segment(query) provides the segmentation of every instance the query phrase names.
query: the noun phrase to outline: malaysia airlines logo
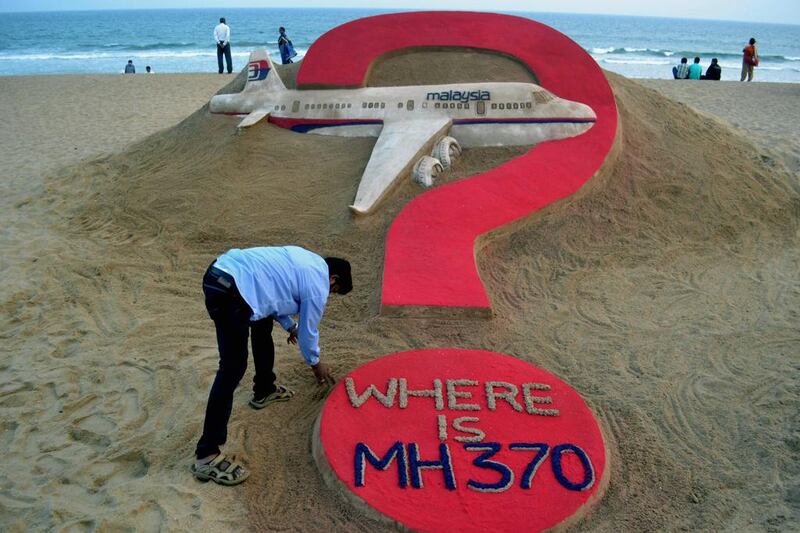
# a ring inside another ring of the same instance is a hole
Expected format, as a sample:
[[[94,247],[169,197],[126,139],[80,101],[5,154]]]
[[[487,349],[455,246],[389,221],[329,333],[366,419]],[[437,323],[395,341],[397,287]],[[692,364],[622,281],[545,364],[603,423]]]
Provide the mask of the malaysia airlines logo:
[[[254,61],[249,63],[248,68],[248,81],[261,81],[265,79],[269,73],[270,69],[268,61],[265,58],[264,60]]]

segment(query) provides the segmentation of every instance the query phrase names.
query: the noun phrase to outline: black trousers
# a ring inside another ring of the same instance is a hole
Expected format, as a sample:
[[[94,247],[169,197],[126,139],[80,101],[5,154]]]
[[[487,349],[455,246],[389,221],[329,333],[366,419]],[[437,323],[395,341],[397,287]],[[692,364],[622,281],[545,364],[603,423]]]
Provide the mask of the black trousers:
[[[272,339],[273,318],[269,317],[255,322],[250,322],[252,311],[240,294],[231,276],[215,268],[212,264],[206,272],[203,281],[206,308],[215,325],[220,358],[218,370],[209,394],[202,435],[194,452],[199,459],[220,452],[220,447],[227,441],[227,427],[231,413],[234,393],[247,368],[248,350],[247,343],[250,336],[255,371],[253,393],[258,399],[275,391],[274,346]]]
[[[230,43],[225,43],[227,44],[223,47],[218,44],[217,47],[218,71],[221,75],[223,72],[223,56],[224,54],[228,73],[232,73],[232,59]]]

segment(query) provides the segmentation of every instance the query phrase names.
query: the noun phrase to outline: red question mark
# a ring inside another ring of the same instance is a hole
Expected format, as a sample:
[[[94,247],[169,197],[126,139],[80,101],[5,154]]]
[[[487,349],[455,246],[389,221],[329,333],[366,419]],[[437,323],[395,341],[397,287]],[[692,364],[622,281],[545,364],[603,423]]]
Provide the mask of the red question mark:
[[[373,16],[357,20],[330,30],[311,46],[297,75],[298,88],[309,88],[321,86],[362,87],[371,64],[383,54],[408,48],[431,47],[466,47],[495,51],[515,57],[535,72],[541,85],[560,97],[589,105],[597,115],[596,123],[589,131],[576,137],[540,144],[523,155],[487,172],[433,189],[416,197],[404,207],[392,224],[387,236],[382,295],[382,313],[414,314],[442,307],[485,316],[491,313],[490,301],[478,274],[474,254],[474,242],[479,235],[523,217],[553,202],[573,194],[597,172],[610,152],[617,130],[617,109],[611,88],[598,65],[578,44],[554,29],[529,19],[506,15],[470,12],[416,12]]]

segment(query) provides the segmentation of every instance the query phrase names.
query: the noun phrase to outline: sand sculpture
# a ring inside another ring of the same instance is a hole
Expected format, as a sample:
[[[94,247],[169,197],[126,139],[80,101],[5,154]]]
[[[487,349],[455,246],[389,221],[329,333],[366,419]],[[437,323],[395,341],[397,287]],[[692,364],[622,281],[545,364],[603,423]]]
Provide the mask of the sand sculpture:
[[[297,76],[298,87],[352,87],[361,85],[373,63],[383,56],[408,48],[467,47],[493,51],[514,57],[534,72],[541,86],[562,98],[588,105],[597,116],[594,126],[580,136],[540,144],[526,154],[488,172],[430,190],[412,200],[397,216],[387,236],[382,289],[382,314],[421,316],[461,313],[466,316],[490,316],[491,304],[477,271],[474,246],[479,236],[525,216],[575,192],[595,174],[609,155],[617,133],[617,110],[614,96],[604,75],[596,63],[577,43],[553,29],[529,19],[486,13],[435,12],[431,13],[410,13],[369,17],[334,28],[313,44]],[[325,58],[346,56],[347,45],[353,38],[368,45],[363,53],[333,69]]]
[[[588,78],[560,85],[577,101],[590,100],[601,109],[559,99],[540,86],[520,84],[473,84],[461,89],[431,86],[388,89],[385,103],[374,92],[377,106],[350,106],[342,89],[307,92],[322,99],[327,93],[343,103],[326,111],[337,118],[287,118],[278,114],[286,104],[272,104],[276,123],[301,129],[333,127],[362,134],[377,125],[351,122],[385,119],[353,208],[367,212],[415,158],[414,178],[426,185],[465,147],[524,138],[526,145],[565,137],[571,144],[546,143],[522,157],[485,174],[440,187],[418,196],[403,210],[389,233],[384,279],[383,307],[466,307],[488,310],[488,301],[476,302],[472,245],[476,236],[574,192],[599,169],[610,149],[616,129],[616,109],[606,79],[581,48],[553,30],[517,17],[468,13],[415,13],[369,17],[332,30],[312,47],[298,75],[298,84],[355,86],[361,82],[370,62],[346,70],[315,62],[313,58],[332,54],[342,41],[358,36],[361,43],[376,43],[377,55],[404,47],[456,45],[489,48],[501,47],[496,36],[518,34],[515,43],[527,41],[556,47],[550,59],[562,55]],[[602,497],[607,481],[607,453],[600,426],[577,392],[551,374],[506,355],[481,351],[441,349],[389,354],[354,370],[332,391],[318,419],[312,439],[315,461],[328,482],[342,490],[356,506],[396,526],[426,531],[542,530],[574,522]],[[244,89],[241,95],[218,97],[211,110],[249,112],[244,125],[263,119],[264,109]],[[429,269],[431,259],[467,253],[470,260],[445,261],[453,270],[420,288],[408,280]],[[269,80],[255,57],[249,81]],[[530,46],[521,55],[535,71],[539,61]],[[556,127],[544,138],[536,114]],[[578,134],[597,129],[599,133],[580,143]],[[558,74],[556,68],[543,68],[545,81]],[[358,100],[376,89],[363,89],[352,92]],[[467,220],[459,216],[464,204],[472,206]],[[405,258],[395,257],[398,239]],[[434,144],[433,156],[419,156]],[[479,125],[465,115],[481,115]],[[488,33],[470,31],[478,24]],[[438,94],[449,96],[445,108]],[[305,103],[294,101],[295,112]],[[430,105],[417,109],[419,100]]]
[[[595,121],[595,114],[588,106],[559,98],[540,86],[521,83],[489,83],[318,90],[287,90],[274,67],[267,51],[262,49],[253,52],[250,57],[247,82],[242,93],[214,96],[210,104],[211,112],[245,116],[238,128],[249,127],[268,117],[270,122],[297,132],[350,137],[378,137],[351,208],[357,214],[371,213],[399,178],[406,177],[413,166],[416,180],[430,187],[434,174],[449,167],[451,154],[459,154],[460,148],[453,150],[453,139],[465,147],[516,145],[533,145],[550,140],[572,137],[589,129]]]
[[[510,356],[477,350],[438,349],[403,352],[381,357],[351,372],[331,393],[316,424],[312,441],[315,460],[327,482],[341,489],[356,506],[388,523],[422,531],[538,531],[575,522],[603,495],[608,479],[607,453],[599,424],[577,392],[552,374]]]

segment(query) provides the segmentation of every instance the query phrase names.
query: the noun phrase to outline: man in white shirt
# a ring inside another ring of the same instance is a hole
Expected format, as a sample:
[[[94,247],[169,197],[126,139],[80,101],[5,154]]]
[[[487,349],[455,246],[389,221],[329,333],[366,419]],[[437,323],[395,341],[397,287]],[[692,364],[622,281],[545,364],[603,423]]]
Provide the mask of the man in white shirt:
[[[220,358],[219,367],[209,395],[203,431],[195,452],[196,460],[191,469],[192,473],[201,480],[212,480],[223,485],[235,485],[245,480],[249,474],[239,463],[221,453],[219,447],[227,441],[227,426],[231,412],[234,392],[246,370],[248,354],[247,343],[250,332],[255,370],[253,396],[249,403],[254,409],[260,409],[272,403],[289,400],[295,393],[281,385],[275,385],[274,362],[274,347],[271,334],[274,319],[289,333],[287,343],[298,344],[301,352],[319,384],[333,383],[334,379],[329,369],[320,360],[318,325],[321,319],[329,293],[347,294],[353,288],[349,262],[341,258],[329,257],[323,258],[299,246],[230,249],[210,265],[202,279],[206,308],[215,325]],[[291,315],[300,315],[296,324]]]
[[[219,74],[223,74],[223,55],[224,53],[228,74],[232,73],[232,60],[230,44],[230,28],[226,23],[226,19],[222,17],[219,24],[215,28],[213,33],[217,48],[218,70]]]

